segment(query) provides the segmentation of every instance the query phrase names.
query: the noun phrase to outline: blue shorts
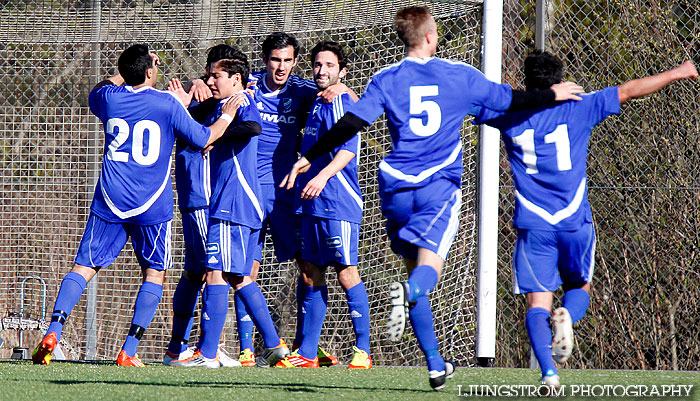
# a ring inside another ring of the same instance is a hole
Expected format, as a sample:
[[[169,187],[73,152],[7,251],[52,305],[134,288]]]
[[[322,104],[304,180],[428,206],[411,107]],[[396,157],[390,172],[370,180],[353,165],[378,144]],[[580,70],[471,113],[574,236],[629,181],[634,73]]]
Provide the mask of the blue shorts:
[[[337,264],[348,266],[358,266],[359,224],[346,221],[321,218],[315,216],[303,215],[302,220],[302,236],[301,247],[302,259],[318,266],[327,266]]]
[[[588,223],[576,231],[519,230],[513,258],[514,290],[516,294],[536,292],[552,292],[558,289],[562,284],[576,289],[587,283],[591,282],[594,270],[594,258],[596,242],[594,229],[592,224]]]
[[[92,268],[109,266],[116,259],[130,237],[135,254],[139,263],[142,268],[149,268],[161,271],[166,270],[172,266],[171,248],[171,221],[145,226],[129,223],[111,223],[91,212],[73,263]]]
[[[259,230],[227,221],[211,218],[209,221],[206,256],[207,257],[206,266],[207,269],[218,270],[240,276],[250,276],[257,244]]]
[[[294,199],[295,191],[281,188],[274,184],[261,184],[262,201],[265,213],[265,217],[261,228],[255,259],[261,262],[266,234],[269,230],[273,243],[275,255],[278,263],[282,263],[295,257],[300,251],[301,225],[301,216],[296,214],[294,210]]]
[[[182,212],[181,216],[185,247],[185,257],[184,270],[196,273],[206,273],[206,248],[209,210],[208,207],[187,212]]]
[[[459,216],[462,199],[461,190],[457,184],[447,179],[438,179],[421,188],[409,189],[381,195],[382,212],[387,220],[386,226],[387,234],[391,242],[391,248],[397,254],[405,258],[412,259],[417,259],[418,248],[424,248],[433,251],[445,261],[459,226]]]

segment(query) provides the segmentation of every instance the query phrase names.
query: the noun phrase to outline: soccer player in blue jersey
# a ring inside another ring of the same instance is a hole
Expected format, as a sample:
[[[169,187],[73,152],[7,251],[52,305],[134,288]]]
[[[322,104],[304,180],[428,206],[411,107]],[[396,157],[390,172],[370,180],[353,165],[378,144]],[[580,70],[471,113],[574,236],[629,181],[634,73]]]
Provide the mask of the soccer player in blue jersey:
[[[358,243],[363,204],[358,179],[357,156],[359,152],[359,135],[314,162],[308,174],[300,179],[297,186],[298,213],[302,214],[302,259],[307,268],[304,292],[306,296],[302,301],[303,332],[299,349],[276,365],[282,367],[319,367],[317,352],[319,339],[327,308],[328,290],[325,278],[327,267],[331,265],[335,268],[339,282],[345,291],[356,337],[353,359],[348,367],[352,369],[369,369],[372,365],[369,349],[369,304],[366,290],[358,272]],[[345,112],[355,102],[345,92],[328,104],[320,98],[315,101],[307,121],[302,140],[302,153],[310,148]],[[334,42],[322,41],[311,50],[311,59],[316,85],[320,91],[338,82],[346,75],[346,60],[342,47]]]
[[[208,146],[223,134],[236,107],[230,103],[223,105],[223,117],[206,127],[193,120],[176,96],[171,93],[152,88],[157,79],[159,59],[144,45],[134,45],[125,50],[118,59],[119,74],[96,85],[89,95],[90,109],[104,124],[106,143],[101,173],[94,196],[88,221],[71,271],[64,277],[55,303],[50,325],[45,336],[31,355],[35,364],[49,364],[53,350],[60,339],[64,322],[81,297],[87,283],[102,267],[111,265],[130,237],[143,274],[143,281],[135,302],[133,319],[128,335],[117,360],[118,365],[144,367],[136,354],[137,345],[153,317],[161,296],[165,270],[171,266],[171,225],[173,206],[170,178],[170,163],[172,150],[176,137],[200,148]]]
[[[532,348],[540,365],[543,385],[559,386],[559,377],[554,361],[563,362],[571,355],[573,340],[572,324],[584,317],[590,301],[589,293],[594,269],[595,233],[589,200],[586,171],[588,144],[592,129],[610,115],[619,113],[621,104],[631,99],[651,94],[676,80],[699,77],[693,62],[687,61],[679,67],[656,75],[627,82],[618,87],[609,87],[599,91],[583,95],[581,102],[565,102],[535,110],[503,113],[482,109],[474,122],[487,124],[500,130],[508,153],[514,181],[516,203],[513,221],[518,233],[513,259],[515,293],[526,295],[528,306],[525,323]],[[562,81],[563,64],[558,58],[546,52],[536,51],[527,57],[524,64],[526,88],[530,91],[543,89]],[[555,309],[550,319],[554,291],[561,286],[564,290],[562,307]],[[554,341],[552,341],[551,319],[554,327]]]
[[[171,338],[162,363],[168,366],[171,361],[191,357],[195,347],[188,346],[196,304],[205,279],[206,269],[206,243],[209,214],[209,199],[211,194],[209,157],[203,158],[199,150],[182,141],[177,141],[176,146],[175,171],[176,187],[178,195],[178,205],[181,213],[185,247],[185,264],[173,297],[173,322]],[[190,108],[193,116],[198,122],[203,123],[221,99],[211,98],[211,89],[207,87],[209,92],[208,100],[203,100],[203,105],[191,98],[198,93],[185,93],[179,80],[173,79],[169,84],[169,90],[179,93]],[[239,57],[240,52],[229,45],[222,44],[212,47],[208,52],[205,70],[208,74],[211,64],[222,59],[231,59]],[[239,362],[230,358],[219,348],[218,357],[223,366],[231,367],[240,366]],[[229,129],[236,129],[232,125]]]
[[[262,117],[262,131],[259,140],[257,169],[262,191],[261,200],[265,213],[251,278],[256,279],[259,270],[266,233],[270,232],[277,261],[281,263],[294,258],[301,272],[297,285],[297,334],[294,340],[294,349],[300,345],[303,326],[301,315],[301,303],[304,298],[304,276],[305,266],[301,263],[299,243],[301,232],[300,217],[295,214],[294,193],[279,189],[277,185],[288,171],[296,160],[300,133],[312,104],[320,97],[329,103],[341,93],[347,92],[356,95],[341,82],[331,85],[319,92],[314,82],[292,73],[297,64],[300,47],[295,37],[283,32],[276,32],[267,36],[262,44],[262,56],[265,67],[264,71],[252,73],[258,90],[254,99]],[[241,352],[239,360],[244,366],[253,364],[252,323],[241,301],[237,297],[236,302],[237,323]],[[339,363],[334,356],[319,347],[318,354],[320,366],[329,366]]]
[[[228,308],[228,296],[229,284],[234,287],[262,336],[266,347],[264,354],[258,359],[256,365],[262,367],[270,367],[289,354],[289,349],[279,337],[274,326],[263,294],[250,275],[263,215],[259,199],[260,190],[256,167],[258,136],[261,132],[260,115],[250,96],[244,92],[249,72],[248,58],[239,51],[237,57],[217,61],[211,65],[208,84],[218,104],[214,111],[205,119],[205,124],[216,120],[221,112],[220,107],[231,95],[238,109],[231,127],[209,152],[211,160],[211,192],[206,250],[206,285],[203,296],[202,331],[197,348],[192,357],[169,362],[173,366],[202,366],[216,368],[221,365],[217,357],[218,344],[225,321]]]
[[[426,356],[431,388],[443,388],[446,379],[454,374],[454,364],[443,359],[439,352],[428,294],[436,285],[458,226],[458,218],[461,202],[462,149],[460,128],[466,115],[478,113],[481,108],[503,110],[538,106],[560,99],[574,98],[581,88],[572,83],[561,84],[553,88],[531,93],[512,91],[510,86],[490,82],[478,70],[464,63],[434,57],[438,41],[437,26],[427,7],[407,7],[397,13],[395,24],[398,35],[406,46],[406,56],[402,61],[379,70],[372,78],[360,100],[296,163],[282,184],[292,189],[297,174],[308,170],[310,162],[338,146],[385,113],[393,143],[392,150],[379,165],[379,187],[383,213],[387,220],[386,226],[392,249],[405,259],[409,277],[408,282],[391,284],[392,310],[389,321],[389,337],[398,341],[403,334],[406,311],[410,307],[410,320],[420,347]]]

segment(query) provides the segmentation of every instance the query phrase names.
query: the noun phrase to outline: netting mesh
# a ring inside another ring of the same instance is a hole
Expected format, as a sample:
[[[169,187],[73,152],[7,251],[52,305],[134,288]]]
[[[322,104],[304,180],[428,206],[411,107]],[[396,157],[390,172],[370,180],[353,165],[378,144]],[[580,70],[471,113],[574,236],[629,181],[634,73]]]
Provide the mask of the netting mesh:
[[[4,316],[20,311],[19,283],[28,275],[37,274],[47,282],[49,315],[62,278],[69,269],[87,217],[104,144],[100,124],[87,108],[87,96],[93,84],[115,73],[116,60],[120,52],[134,42],[147,42],[159,55],[163,63],[159,85],[164,86],[167,79],[201,76],[208,47],[226,41],[247,53],[256,69],[261,69],[260,44],[265,35],[277,29],[295,33],[303,49],[297,73],[311,77],[306,51],[322,38],[342,42],[350,62],[345,82],[360,95],[374,71],[403,57],[404,49],[390,27],[394,12],[406,4],[398,1],[284,1],[280,2],[183,0],[59,1],[4,1],[0,13],[0,87],[6,95],[0,101],[1,180],[0,208],[0,312]],[[360,182],[365,196],[365,211],[360,240],[360,273],[368,288],[371,316],[371,347],[375,364],[423,365],[424,361],[409,330],[406,342],[390,344],[380,330],[387,316],[388,283],[404,276],[402,263],[390,252],[384,233],[376,186],[376,165],[390,147],[384,120],[378,121],[362,138]],[[436,314],[436,328],[445,353],[465,365],[473,358],[475,265],[476,131],[465,124],[465,178],[462,224],[441,283],[431,297]],[[115,263],[98,274],[95,327],[90,326],[88,305],[84,295],[66,324],[63,336],[80,358],[115,359],[128,330],[134,301],[142,278],[130,244]],[[439,55],[480,65],[481,2],[437,2],[430,4],[442,35]],[[282,337],[290,340],[294,333],[296,268],[289,262],[278,267],[271,252],[265,253],[259,280]],[[171,301],[184,259],[181,229],[178,217],[173,221],[174,268],[167,273],[162,301],[138,349],[143,360],[160,360],[169,339],[171,320]],[[329,308],[320,344],[343,360],[350,361],[354,339],[344,293],[330,273]],[[37,281],[30,281],[24,300],[24,315],[40,320],[41,289]],[[230,312],[222,340],[226,351],[237,352],[234,315]],[[96,335],[96,355],[86,354],[88,337]],[[7,356],[14,341],[7,341],[0,356]],[[32,347],[36,340],[25,336],[23,345]]]
[[[658,93],[623,105],[621,114],[610,118],[593,130],[588,161],[589,193],[597,233],[596,264],[589,314],[576,327],[576,348],[568,368],[662,369],[697,369],[700,352],[697,330],[698,320],[698,235],[700,186],[694,169],[700,161],[697,140],[700,124],[699,83],[686,81],[674,84]],[[564,60],[566,76],[590,90],[621,84],[628,80],[657,73],[675,67],[688,58],[700,63],[700,10],[696,1],[583,1],[547,1],[546,47]],[[499,366],[528,366],[529,347],[522,323],[525,311],[524,298],[513,296],[510,268],[515,233],[510,227],[514,200],[507,160],[502,156],[501,227],[499,258],[499,331],[497,357]],[[521,82],[522,59],[534,47],[535,1],[506,1],[504,28],[504,80],[516,84]]]

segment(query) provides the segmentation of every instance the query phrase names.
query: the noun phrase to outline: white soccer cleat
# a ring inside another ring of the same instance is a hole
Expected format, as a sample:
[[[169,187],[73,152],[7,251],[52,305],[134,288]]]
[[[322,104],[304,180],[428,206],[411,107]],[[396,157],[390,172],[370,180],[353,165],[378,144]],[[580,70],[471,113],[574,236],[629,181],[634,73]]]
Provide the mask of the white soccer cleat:
[[[552,388],[559,389],[560,385],[560,379],[558,375],[554,374],[555,375],[551,375],[543,376],[540,380],[541,387],[542,386],[544,386]]]
[[[561,307],[554,310],[551,319],[553,327],[553,331],[552,352],[554,360],[559,363],[565,362],[571,354],[573,349],[573,335],[572,320],[568,310],[563,307]]]
[[[178,355],[175,355],[167,351],[163,358],[163,365],[167,366],[171,366],[171,362],[177,360],[182,360],[190,358],[194,353],[196,351],[196,347],[189,346],[186,350],[182,352]]]
[[[447,378],[452,378],[454,375],[456,369],[454,363],[450,361],[445,361],[445,370],[441,371],[437,371],[433,370],[429,372],[429,382],[431,387],[435,390],[437,390],[445,387],[445,383]]]
[[[393,282],[390,286],[390,298],[391,306],[390,315],[386,325],[386,331],[390,341],[397,342],[401,340],[406,327],[406,321],[408,313],[407,286],[408,282]]]
[[[290,351],[283,339],[280,339],[280,345],[274,348],[266,348],[261,356],[259,356],[256,362],[255,366],[264,368],[268,368],[276,365],[280,361],[290,355]]]
[[[240,367],[243,365],[237,360],[232,358],[225,353],[221,347],[221,343],[218,348],[217,357],[221,366],[224,367]]]
[[[198,349],[192,356],[186,359],[182,359],[176,360],[170,362],[170,366],[185,367],[196,367],[217,368],[221,368],[221,362],[216,358],[211,359],[203,356]]]

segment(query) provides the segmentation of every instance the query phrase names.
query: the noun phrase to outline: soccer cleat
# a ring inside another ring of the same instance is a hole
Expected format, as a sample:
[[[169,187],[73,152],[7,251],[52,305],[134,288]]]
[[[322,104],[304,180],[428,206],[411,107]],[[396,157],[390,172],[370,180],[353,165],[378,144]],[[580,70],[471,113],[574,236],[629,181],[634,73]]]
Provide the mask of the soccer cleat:
[[[202,355],[200,350],[196,350],[191,357],[185,359],[175,360],[171,362],[170,366],[185,367],[197,367],[218,368],[222,366],[218,358],[208,358]]]
[[[51,361],[52,353],[58,342],[55,332],[51,332],[46,334],[42,340],[36,348],[32,353],[32,360],[34,364],[48,365]]]
[[[353,358],[348,366],[348,369],[368,369],[372,368],[372,364],[371,357],[368,353],[354,346],[353,345],[354,354]]]
[[[222,350],[221,346],[220,344],[217,353],[217,357],[221,365],[221,367],[240,367],[243,365],[237,360],[232,358]]]
[[[283,339],[280,339],[280,343],[277,347],[271,348],[266,348],[262,355],[257,359],[256,366],[266,368],[277,365],[276,364],[280,361],[289,355],[290,355],[289,349]]]
[[[139,358],[137,353],[132,357],[128,356],[125,350],[121,350],[118,356],[116,363],[118,366],[141,367],[145,367],[145,365]]]
[[[245,367],[252,367],[256,365],[255,355],[250,348],[244,348],[246,349],[242,350],[239,356],[238,360],[244,368]]]
[[[391,309],[389,318],[386,325],[386,330],[390,341],[396,342],[400,340],[406,327],[406,320],[408,313],[408,300],[407,296],[408,292],[408,282],[393,282],[390,286],[390,295]]]
[[[560,385],[560,380],[558,375],[556,374],[552,374],[554,375],[546,375],[541,378],[540,381],[541,386],[552,387],[556,389],[559,389]]]
[[[445,361],[445,369],[442,371],[429,371],[429,382],[431,387],[436,390],[440,389],[445,387],[445,383],[447,378],[453,377],[455,372],[455,366],[453,362],[449,361]]]
[[[339,363],[337,358],[320,347],[318,347],[317,355],[318,361],[318,365],[322,367],[326,367],[333,366]]]
[[[180,359],[181,360],[186,359],[192,356],[196,350],[196,347],[189,347],[178,355],[176,355],[168,351],[167,351],[163,358],[163,365],[169,366],[172,361]]]
[[[309,359],[304,357],[297,352],[294,352],[283,359],[276,363],[275,367],[292,368],[296,367],[309,368],[319,368],[319,358]]]
[[[555,309],[551,318],[553,325],[553,330],[552,353],[555,361],[559,363],[565,362],[571,354],[573,349],[573,336],[572,319],[567,309],[563,307]]]

